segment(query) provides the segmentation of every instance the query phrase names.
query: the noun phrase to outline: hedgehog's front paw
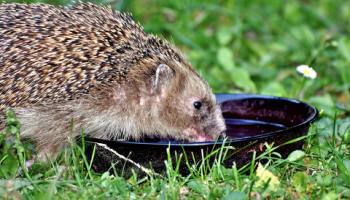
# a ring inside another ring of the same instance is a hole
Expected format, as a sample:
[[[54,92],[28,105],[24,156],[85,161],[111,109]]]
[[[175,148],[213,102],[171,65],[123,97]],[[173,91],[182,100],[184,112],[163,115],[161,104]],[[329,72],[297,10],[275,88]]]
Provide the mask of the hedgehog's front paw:
[[[56,145],[52,144],[50,145],[48,145],[42,148],[37,148],[38,152],[35,158],[41,162],[48,162],[56,159],[56,157],[57,157],[60,145]]]
[[[35,159],[29,159],[31,160],[27,160],[25,163],[25,166],[28,171],[30,168],[31,168],[35,161]]]

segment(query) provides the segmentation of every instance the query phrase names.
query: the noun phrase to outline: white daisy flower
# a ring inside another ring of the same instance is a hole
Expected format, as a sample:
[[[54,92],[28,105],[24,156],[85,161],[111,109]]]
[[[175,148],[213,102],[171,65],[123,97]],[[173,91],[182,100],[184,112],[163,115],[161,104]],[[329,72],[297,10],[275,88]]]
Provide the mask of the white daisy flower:
[[[296,70],[305,77],[307,78],[314,79],[318,76],[317,75],[316,71],[312,68],[306,65],[301,65],[297,67]]]

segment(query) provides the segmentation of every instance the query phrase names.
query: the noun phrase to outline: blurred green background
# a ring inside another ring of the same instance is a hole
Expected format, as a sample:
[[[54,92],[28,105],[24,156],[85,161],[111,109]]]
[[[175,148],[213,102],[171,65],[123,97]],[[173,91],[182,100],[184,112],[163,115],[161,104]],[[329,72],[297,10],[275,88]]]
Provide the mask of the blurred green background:
[[[145,27],[146,31],[168,39],[181,49],[194,66],[210,84],[216,92],[240,92],[257,93],[298,98],[312,103],[329,115],[333,115],[335,107],[348,113],[350,101],[350,40],[348,36],[350,28],[350,1],[332,0],[323,0],[315,1],[305,0],[293,1],[271,0],[267,1],[261,0],[252,1],[236,0],[221,1],[197,0],[170,1],[152,0],[139,1],[133,0],[123,1],[101,0],[92,2],[104,5],[111,5],[114,9],[132,13],[135,19]],[[307,80],[296,72],[296,67],[302,64],[309,65],[317,71],[318,77],[313,80]],[[75,3],[69,0],[49,0],[45,1],[14,1],[18,2],[41,2],[58,5],[67,5]]]

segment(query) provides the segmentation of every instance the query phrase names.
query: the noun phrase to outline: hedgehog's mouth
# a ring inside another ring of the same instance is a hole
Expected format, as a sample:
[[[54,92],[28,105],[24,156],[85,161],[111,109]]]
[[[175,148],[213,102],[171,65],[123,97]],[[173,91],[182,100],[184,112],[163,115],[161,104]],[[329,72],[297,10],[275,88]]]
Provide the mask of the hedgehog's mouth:
[[[213,141],[214,139],[214,137],[210,135],[204,133],[202,134],[197,134],[194,141],[197,142],[198,142]]]
[[[211,135],[203,132],[198,129],[194,128],[191,127],[184,130],[183,133],[186,138],[187,139],[192,142],[198,142],[213,141],[214,139],[215,138]]]

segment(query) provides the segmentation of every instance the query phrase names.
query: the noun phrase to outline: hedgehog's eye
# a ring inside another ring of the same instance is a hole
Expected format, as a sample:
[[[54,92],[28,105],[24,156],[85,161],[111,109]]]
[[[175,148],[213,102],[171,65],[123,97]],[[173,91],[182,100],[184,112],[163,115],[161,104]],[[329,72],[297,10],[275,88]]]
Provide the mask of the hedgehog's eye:
[[[202,106],[202,102],[198,101],[195,101],[193,104],[194,108],[198,110],[200,110],[200,109]]]

